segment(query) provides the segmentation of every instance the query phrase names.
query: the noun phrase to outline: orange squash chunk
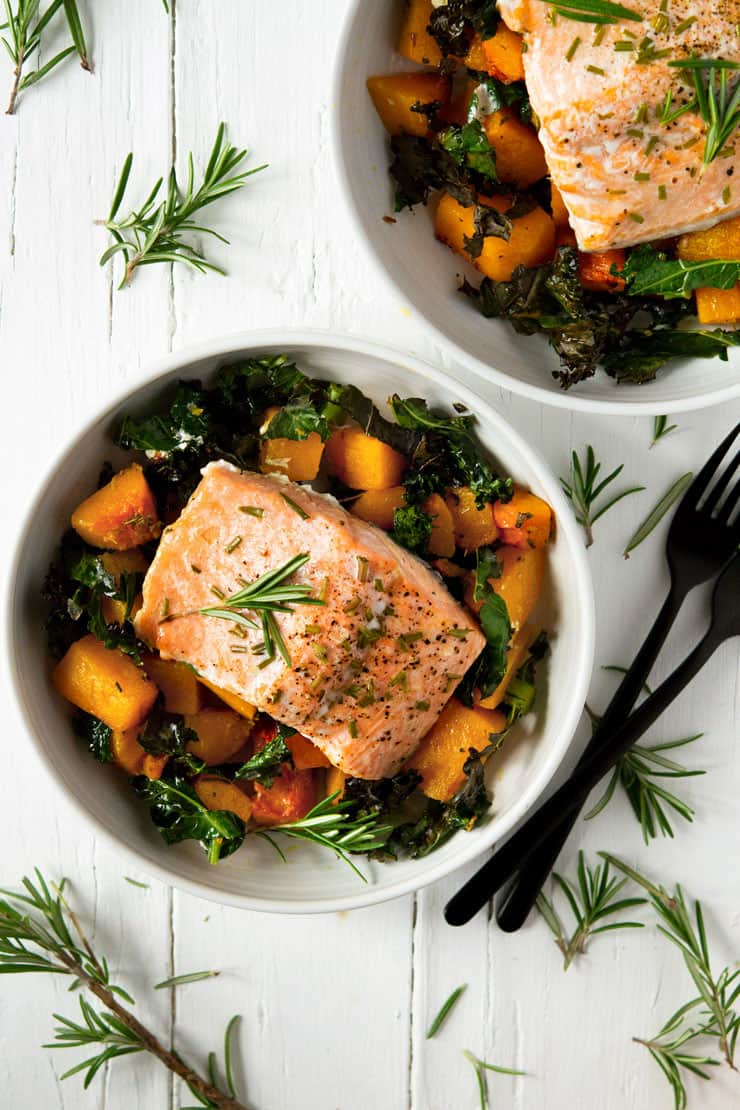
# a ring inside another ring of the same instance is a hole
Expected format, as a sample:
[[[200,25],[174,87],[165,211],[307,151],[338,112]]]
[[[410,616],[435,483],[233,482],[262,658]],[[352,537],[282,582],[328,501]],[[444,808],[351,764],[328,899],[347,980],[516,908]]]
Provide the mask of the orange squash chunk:
[[[217,765],[228,761],[244,744],[251,730],[248,721],[230,709],[215,709],[207,708],[194,713],[185,715],[185,726],[194,730],[198,737],[198,741],[191,741],[187,746],[189,752],[205,761],[207,765]]]
[[[302,819],[316,803],[316,786],[313,770],[295,770],[289,767],[284,767],[270,788],[255,782],[252,804],[252,816],[257,823],[263,825],[279,825]]]
[[[612,265],[618,270],[623,270],[626,259],[625,250],[615,249],[602,252],[591,253],[579,252],[578,257],[579,278],[582,286],[587,289],[596,291],[617,292],[623,290],[626,284],[624,279],[611,273]]]
[[[351,488],[363,490],[384,490],[400,485],[407,463],[404,456],[377,438],[368,435],[357,425],[335,429],[324,447],[328,471]]]
[[[457,698],[452,697],[435,724],[422,740],[419,746],[407,762],[406,766],[415,770],[421,775],[420,789],[429,797],[444,802],[449,801],[462,786],[465,780],[463,768],[471,748],[481,752],[492,742],[492,738],[504,731],[506,727],[506,718],[502,713],[464,706]]]
[[[496,167],[501,181],[514,183],[521,188],[527,188],[544,177],[548,171],[543,148],[534,129],[521,121],[515,112],[506,108],[492,113],[485,118],[483,125],[484,132],[496,155]]]
[[[500,684],[493,693],[486,698],[479,700],[478,704],[482,709],[495,710],[504,701],[510,682],[526,659],[534,636],[534,630],[528,627],[522,627],[513,636],[508,650],[506,671]]]
[[[429,515],[432,521],[432,527],[428,547],[428,551],[435,556],[448,557],[454,554],[456,546],[455,533],[452,514],[447,504],[439,494],[433,493],[421,506],[422,511]]]
[[[697,313],[699,321],[704,324],[733,324],[740,321],[740,283],[727,290],[712,288],[700,288],[695,291]]]
[[[424,113],[413,110],[415,105],[425,105],[435,102],[445,105],[449,97],[450,83],[448,78],[432,73],[402,73],[386,76],[372,77],[367,80],[367,88],[386,131],[391,135],[407,134],[422,137],[429,131],[429,121]]]
[[[141,723],[151,710],[158,693],[157,688],[142,669],[120,650],[107,648],[91,634],[72,644],[53,671],[53,682],[59,693],[77,707],[101,720],[113,730],[126,731]]]
[[[555,245],[555,226],[551,216],[538,206],[528,213],[513,220],[513,225],[509,241],[490,236],[485,239],[482,251],[477,259],[470,258],[464,241],[474,235],[474,208],[461,206],[450,194],[444,193],[440,199],[435,216],[435,235],[439,240],[470,261],[481,273],[495,281],[509,281],[518,264],[533,268],[547,261],[553,256]],[[488,198],[480,196],[479,202],[506,212],[511,206],[511,198],[499,196]]]
[[[552,526],[552,512],[549,505],[531,492],[521,489],[516,489],[510,501],[505,503],[498,500],[493,507],[494,518],[500,533],[500,538],[503,543],[521,547],[528,546],[543,547],[549,542]]]
[[[71,518],[72,527],[85,541],[93,546],[121,551],[136,547],[157,537],[161,530],[154,498],[141,468],[138,464],[134,464],[114,475],[111,481],[82,502],[75,510]]]
[[[250,721],[254,719],[257,712],[256,707],[251,704],[239,695],[223,689],[198,676],[198,681],[238,714]]]
[[[138,741],[139,727],[126,730],[112,730],[110,740],[110,745],[114,763],[129,774],[134,775],[144,774],[147,778],[156,780],[160,778],[169,759],[169,755],[154,755],[147,752]]]
[[[325,785],[325,796],[329,797],[337,792],[338,796],[335,800],[335,804],[340,800],[344,793],[344,789],[347,776],[338,768],[331,766],[326,770]]]
[[[427,31],[433,11],[432,0],[406,0],[406,10],[402,25],[397,48],[399,54],[403,57],[420,64],[435,67],[441,63],[442,56],[436,41]]]
[[[234,814],[247,824],[251,817],[252,805],[249,797],[238,784],[220,779],[214,776],[202,775],[195,779],[193,784],[195,792],[201,802],[211,811],[226,811]]]
[[[122,574],[145,574],[148,568],[148,561],[144,555],[139,549],[134,548],[125,551],[115,552],[104,552],[101,558],[104,569],[113,576],[117,587],[121,584]],[[126,618],[126,602],[105,596],[102,600],[101,611],[106,624],[123,624]],[[134,600],[130,614],[129,619],[133,620],[142,605],[142,597],[140,592]]]
[[[541,592],[544,575],[546,557],[544,547],[529,548],[505,547],[499,551],[502,575],[497,579],[489,579],[491,587],[505,602],[512,627],[515,631],[523,627],[536,605]]]
[[[295,770],[307,770],[317,768],[330,768],[330,762],[321,750],[309,740],[298,732],[286,738],[286,743],[291,753]]]
[[[498,530],[495,524],[492,505],[486,504],[481,508],[477,508],[475,494],[467,487],[459,487],[448,491],[445,499],[451,515],[456,545],[468,551],[493,542],[498,537]]]
[[[401,508],[405,503],[405,490],[403,486],[397,486],[382,490],[368,490],[359,496],[350,507],[351,512],[362,519],[374,524],[386,531],[392,530],[394,526],[394,518],[396,509]]]
[[[522,36],[510,30],[502,21],[498,27],[494,36],[483,41],[482,46],[487,65],[488,73],[504,83],[510,83],[524,79],[524,71],[522,51]]]
[[[154,654],[146,654],[143,659],[144,668],[146,672],[164,696],[164,705],[167,712],[184,715],[197,713],[203,706],[203,691],[196,675],[185,663],[169,660],[165,660]]]
[[[702,261],[718,259],[731,260],[740,260],[740,216],[735,216],[704,230],[691,232],[681,236],[678,241],[677,252],[679,258],[688,261]]]

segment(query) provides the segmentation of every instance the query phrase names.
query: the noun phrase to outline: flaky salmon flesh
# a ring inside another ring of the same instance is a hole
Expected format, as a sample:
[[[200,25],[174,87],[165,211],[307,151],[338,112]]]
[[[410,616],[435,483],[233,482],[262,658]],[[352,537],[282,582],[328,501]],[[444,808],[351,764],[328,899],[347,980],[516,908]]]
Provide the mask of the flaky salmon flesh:
[[[178,520],[166,529],[143,585],[143,606],[135,620],[137,634],[164,658],[187,662],[210,684],[240,696],[312,740],[336,767],[353,776],[376,780],[395,773],[436,720],[461,679],[482,650],[485,641],[473,617],[454,600],[432,570],[374,526],[352,516],[333,499],[284,480],[241,471],[222,461],[206,466],[202,480]],[[258,651],[262,634],[197,610],[213,607],[265,573],[277,569],[301,553],[310,558],[290,579],[291,584],[305,584],[325,605],[294,605],[289,613],[274,614],[291,662],[289,667],[277,653],[271,661]]]
[[[689,71],[669,67],[669,62],[692,56],[740,62],[740,0],[623,0],[625,6],[645,16],[642,23],[624,19],[604,27],[567,19],[542,0],[499,0],[499,9],[508,26],[525,34],[524,69],[531,102],[540,122],[540,134],[551,176],[563,196],[579,246],[586,251],[598,251],[659,239],[708,226],[740,212],[740,138],[736,134],[713,162],[703,164],[707,125],[693,109],[664,125],[660,119],[670,93],[669,115],[695,98]]]

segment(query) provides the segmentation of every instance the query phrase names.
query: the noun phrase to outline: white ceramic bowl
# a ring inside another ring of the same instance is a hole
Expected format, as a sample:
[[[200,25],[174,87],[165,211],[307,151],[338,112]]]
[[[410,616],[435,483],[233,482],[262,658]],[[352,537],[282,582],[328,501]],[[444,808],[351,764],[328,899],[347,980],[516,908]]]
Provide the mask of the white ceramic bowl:
[[[532,806],[565,755],[584,705],[593,657],[593,600],[582,537],[557,483],[534,451],[485,403],[441,372],[402,354],[349,338],[336,338],[325,333],[270,332],[238,335],[167,357],[153,367],[147,383],[126,393],[71,438],[69,447],[51,464],[49,476],[31,508],[19,539],[8,598],[8,655],[20,706],[32,741],[59,788],[115,847],[158,877],[204,897],[246,908],[279,912],[315,912],[354,908],[391,898],[432,882],[490,847]],[[210,866],[197,843],[166,847],[119,770],[94,763],[71,727],[69,708],[53,690],[43,628],[44,608],[39,593],[48,564],[75,505],[87,494],[104,460],[124,461],[110,439],[125,412],[149,412],[178,378],[210,378],[218,366],[243,355],[287,353],[311,374],[355,383],[381,405],[392,392],[423,398],[449,412],[456,400],[478,415],[480,440],[507,473],[545,498],[554,508],[558,528],[550,553],[544,619],[555,634],[550,658],[543,668],[547,680],[529,737],[521,727],[489,765],[496,790],[492,816],[470,833],[460,833],[427,859],[386,864],[361,863],[371,880],[365,885],[329,852],[306,845],[287,844],[288,864],[281,863],[271,847],[253,836],[237,853],[217,866]]]
[[[332,126],[335,161],[359,237],[364,239],[380,268],[412,311],[424,321],[424,326],[457,360],[489,381],[545,403],[575,409],[634,415],[685,411],[716,404],[740,396],[740,350],[730,351],[729,360],[677,360],[660,372],[656,381],[642,386],[618,385],[601,370],[595,377],[564,392],[550,375],[558,360],[543,338],[518,336],[506,321],[486,320],[458,290],[460,273],[466,271],[476,285],[481,276],[434,238],[431,211],[420,206],[396,215],[395,225],[383,220],[393,209],[387,138],[364,85],[368,77],[416,67],[396,55],[394,47],[403,6],[400,0],[352,0],[337,53],[332,102]]]

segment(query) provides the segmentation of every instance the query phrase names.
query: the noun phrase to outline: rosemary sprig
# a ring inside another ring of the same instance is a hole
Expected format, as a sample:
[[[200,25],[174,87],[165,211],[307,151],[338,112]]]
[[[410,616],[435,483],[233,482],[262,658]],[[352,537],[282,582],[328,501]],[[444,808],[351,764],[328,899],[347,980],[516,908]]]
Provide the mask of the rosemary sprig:
[[[623,469],[623,464],[619,466],[602,480],[597,482],[601,469],[601,463],[596,461],[593,447],[589,444],[582,462],[575,451],[572,451],[570,479],[560,479],[564,491],[574,506],[577,521],[585,530],[587,548],[593,544],[593,525],[611,508],[627,495],[643,491],[645,487],[633,487],[623,490],[602,504],[596,505],[597,501],[612,482],[616,479]]]
[[[133,1053],[148,1052],[184,1081],[202,1106],[214,1110],[246,1110],[236,1097],[231,1076],[229,1039],[234,1019],[227,1026],[225,1045],[227,1091],[222,1090],[215,1080],[215,1060],[209,1056],[209,1078],[205,1079],[184,1061],[178,1053],[169,1049],[122,1004],[120,998],[133,1005],[133,999],[123,988],[112,983],[107,960],[96,955],[83,930],[79,919],[64,897],[64,880],[52,891],[40,871],[36,868],[34,881],[24,876],[22,892],[0,889],[0,975],[31,972],[68,976],[73,987],[79,987],[95,996],[106,1008],[99,1011],[81,995],[80,1002],[81,1022],[55,1013],[54,1041],[44,1047],[96,1049],[94,1053],[64,1073],[65,1078],[84,1071],[87,1088],[102,1066],[110,1061]]]
[[[574,21],[598,24],[614,24],[624,20],[643,22],[643,16],[638,12],[619,3],[615,3],[610,0],[553,0],[544,0],[555,14]]]
[[[688,472],[677,479],[660,499],[636,530],[626,545],[623,554],[625,558],[629,558],[631,552],[645,540],[688,487],[693,479],[693,472]]]
[[[307,585],[286,585],[286,580],[310,560],[309,554],[299,554],[286,562],[283,566],[267,572],[224,601],[219,607],[205,607],[198,610],[201,614],[227,620],[254,631],[261,631],[263,637],[259,653],[266,655],[266,662],[274,659],[277,650],[287,666],[291,666],[290,656],[274,616],[275,613],[291,613],[293,605],[325,605],[325,601],[311,595],[311,587]],[[261,624],[243,614],[241,609],[261,614]]]
[[[696,777],[707,773],[700,769],[691,770],[673,760],[666,757],[663,753],[682,747],[701,738],[703,732],[677,740],[649,746],[635,745],[619,762],[601,798],[585,816],[586,821],[594,818],[606,808],[614,795],[617,785],[621,785],[627,795],[633,811],[641,826],[645,843],[659,834],[672,838],[674,834],[665,806],[688,822],[693,822],[694,811],[687,803],[660,784],[659,779]]]
[[[711,1032],[709,1027],[696,1026],[684,1024],[684,1015],[694,1009],[695,1003],[689,1003],[676,1012],[653,1038],[632,1038],[635,1042],[646,1047],[668,1081],[673,1091],[675,1110],[687,1110],[687,1093],[681,1072],[683,1068],[707,1081],[712,1077],[705,1069],[710,1066],[719,1066],[719,1061],[712,1057],[697,1054],[686,1050],[686,1045]]]
[[[214,230],[194,221],[195,214],[212,203],[242,188],[250,176],[266,168],[262,165],[250,170],[237,170],[249,152],[234,147],[225,140],[225,125],[221,122],[200,186],[196,188],[193,155],[188,154],[188,175],[185,190],[180,188],[174,166],[169,172],[165,198],[158,200],[164,179],[159,178],[142,205],[120,220],[118,215],[129,180],[133,161],[133,153],[127,155],[114,195],[108,218],[97,222],[109,230],[114,241],[101,256],[100,264],[104,265],[117,254],[121,254],[126,263],[119,289],[129,284],[136,269],[143,265],[180,262],[199,272],[213,271],[223,274],[223,269],[207,260],[202,251],[182,238],[188,232],[210,235],[225,243],[229,241]]]
[[[673,431],[677,429],[678,425],[674,424],[669,425],[667,415],[658,415],[654,417],[653,428],[653,437],[650,446],[652,448],[662,439],[668,435]]]
[[[661,1061],[672,1060],[676,1066],[671,1082],[676,1096],[676,1107],[685,1106],[685,1097],[678,1068],[682,1066],[697,1071],[685,1060],[676,1059],[684,1045],[700,1035],[714,1038],[726,1063],[736,1071],[734,1059],[740,1027],[740,969],[723,968],[718,975],[713,974],[701,902],[694,900],[693,917],[682,889],[677,883],[673,894],[653,883],[621,860],[602,851],[599,856],[645,890],[658,919],[658,930],[679,949],[698,994],[681,1007],[663,1027],[655,1041],[640,1041],[651,1049],[653,1056],[667,1074]],[[678,1033],[688,1013],[696,1013],[699,1024]],[[697,1066],[716,1063],[708,1058],[688,1058]],[[656,1042],[675,1033],[674,1042],[661,1042],[655,1052]]]
[[[40,14],[40,0],[18,0],[14,8],[10,0],[3,0],[6,21],[0,28],[8,33],[1,40],[9,55],[13,66],[13,80],[6,114],[12,115],[15,111],[19,93],[39,82],[70,55],[77,52],[83,69],[92,72],[86,42],[76,0],[52,0],[44,12]],[[35,70],[24,74],[27,63],[40,50],[43,33],[59,10],[63,9],[72,43]]]
[[[723,151],[740,123],[740,81],[731,89],[729,85],[729,72],[740,70],[740,63],[725,59],[693,57],[669,62],[669,66],[689,71],[695,92],[695,99],[690,107],[701,116],[707,128],[703,162],[708,165]]]
[[[430,1025],[426,1035],[426,1039],[431,1039],[437,1034],[448,1017],[453,1008],[466,988],[468,984],[462,984],[453,991],[444,1002]]]
[[[303,818],[297,821],[260,830],[254,834],[268,841],[286,863],[286,857],[273,837],[277,833],[332,849],[365,883],[367,879],[347,853],[367,853],[383,848],[394,827],[389,824],[381,824],[377,813],[358,818],[353,816],[347,811],[353,807],[351,802],[341,802],[337,791],[323,799]]]
[[[554,935],[556,944],[564,956],[564,970],[568,969],[575,957],[583,953],[590,938],[600,933],[622,929],[643,928],[643,923],[628,921],[599,923],[626,909],[646,903],[645,898],[621,898],[617,897],[628,882],[627,878],[620,879],[612,875],[608,862],[591,867],[586,865],[583,851],[579,851],[576,883],[554,872],[553,877],[568,903],[575,919],[575,928],[569,937],[553,903],[541,891],[536,902],[537,908]]]
[[[486,1073],[491,1072],[511,1076],[527,1076],[525,1072],[489,1063],[480,1059],[468,1050],[463,1050],[463,1056],[470,1062],[474,1069],[478,1088],[480,1110],[487,1110],[489,1104],[488,1100],[487,1079]]]

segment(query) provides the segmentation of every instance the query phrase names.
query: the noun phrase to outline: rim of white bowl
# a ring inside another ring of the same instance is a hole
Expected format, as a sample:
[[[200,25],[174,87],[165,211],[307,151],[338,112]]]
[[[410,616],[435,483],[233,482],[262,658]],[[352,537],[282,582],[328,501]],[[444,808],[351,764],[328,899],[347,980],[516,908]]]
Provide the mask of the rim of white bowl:
[[[5,642],[13,693],[18,713],[31,738],[36,757],[70,804],[93,825],[107,843],[160,881],[212,902],[255,911],[296,914],[334,912],[365,907],[406,895],[446,876],[482,854],[514,827],[542,794],[567,754],[582,713],[592,671],[595,640],[595,609],[591,575],[580,530],[557,483],[544,460],[490,404],[452,376],[413,355],[345,333],[287,327],[236,333],[191,345],[153,361],[137,383],[120,391],[105,407],[84,423],[55,455],[21,525],[13,549],[6,597]],[[558,534],[565,537],[570,551],[583,632],[581,651],[573,666],[571,702],[557,727],[550,754],[509,812],[491,821],[491,829],[464,848],[454,860],[428,865],[420,875],[376,888],[370,882],[355,895],[285,902],[275,898],[258,898],[227,891],[217,891],[196,881],[177,875],[148,855],[126,844],[87,808],[45,756],[28,706],[19,671],[17,650],[18,630],[13,621],[17,601],[16,588],[18,570],[28,536],[44,498],[49,476],[57,472],[76,445],[138,392],[162,376],[185,370],[194,362],[208,358],[228,358],[240,352],[254,352],[269,346],[328,348],[371,356],[393,364],[400,364],[450,390],[483,421],[504,428],[523,464],[533,471],[558,520]]]
[[[340,183],[345,210],[349,213],[356,234],[364,244],[377,272],[394,291],[408,304],[415,317],[437,338],[439,345],[486,382],[544,404],[568,410],[623,416],[674,414],[711,407],[740,398],[740,379],[734,384],[696,395],[672,400],[615,400],[580,397],[574,390],[557,390],[529,384],[479,359],[440,328],[424,310],[420,293],[410,293],[397,282],[386,267],[371,235],[367,232],[355,200],[353,182],[342,141],[339,106],[342,101],[342,87],[345,80],[345,62],[356,17],[365,0],[353,0],[346,12],[334,57],[330,101],[334,109],[330,113],[330,128],[332,155]],[[631,388],[635,393],[642,387],[635,385]]]

